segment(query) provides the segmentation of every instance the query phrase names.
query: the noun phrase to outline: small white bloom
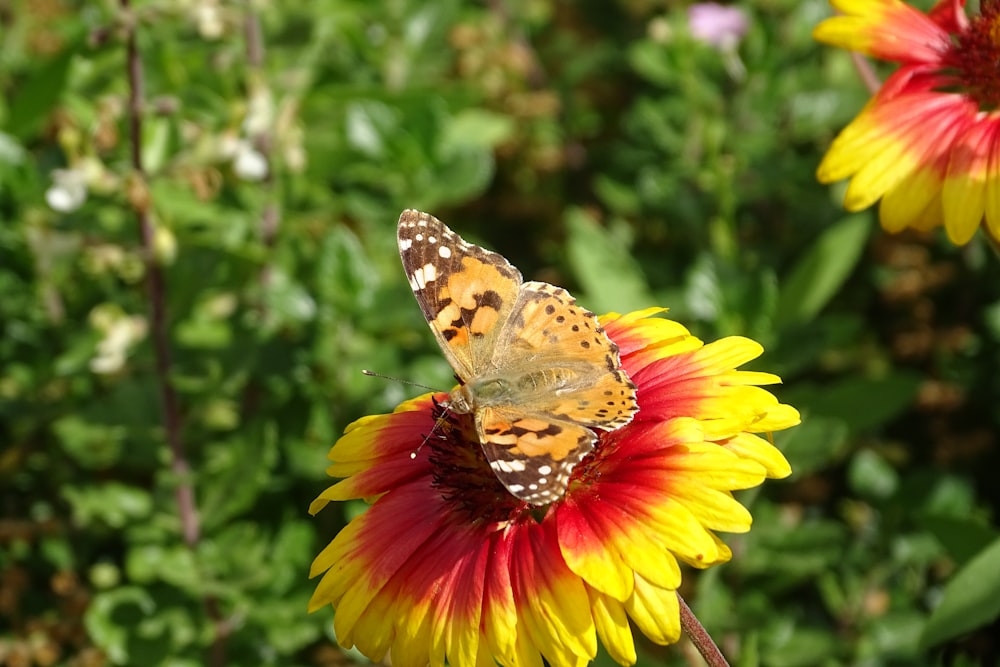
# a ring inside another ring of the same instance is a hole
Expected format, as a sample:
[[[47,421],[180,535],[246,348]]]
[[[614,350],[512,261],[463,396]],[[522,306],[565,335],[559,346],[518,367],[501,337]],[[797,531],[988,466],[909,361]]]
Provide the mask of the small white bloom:
[[[219,159],[226,160],[234,158],[240,150],[244,140],[239,138],[233,131],[228,131],[216,138],[214,146],[215,152]]]
[[[247,142],[241,142],[233,161],[233,169],[235,173],[240,179],[250,182],[259,182],[268,176],[268,163],[266,157]]]
[[[51,173],[53,184],[46,190],[45,197],[48,204],[53,210],[63,213],[68,213],[78,209],[85,201],[87,196],[86,177],[82,171],[73,169],[56,169]]]
[[[90,316],[91,326],[101,332],[103,336],[96,346],[96,355],[90,360],[89,365],[92,372],[99,374],[115,373],[124,367],[130,349],[146,336],[148,328],[146,320],[139,316],[129,316],[121,312],[117,307],[103,304],[92,309]]]
[[[243,132],[250,137],[257,137],[269,131],[274,123],[274,103],[269,90],[259,86],[248,98],[247,112],[242,124]]]
[[[195,10],[195,19],[197,23],[199,32],[204,39],[218,39],[224,34],[224,24],[220,7],[214,2],[203,2],[198,4]]]

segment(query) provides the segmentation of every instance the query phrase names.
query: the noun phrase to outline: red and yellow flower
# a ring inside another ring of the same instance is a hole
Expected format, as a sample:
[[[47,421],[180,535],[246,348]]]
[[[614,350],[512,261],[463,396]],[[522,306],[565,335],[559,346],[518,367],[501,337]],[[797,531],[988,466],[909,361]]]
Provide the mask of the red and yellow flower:
[[[621,665],[637,660],[630,622],[657,644],[675,643],[680,634],[677,591],[681,580],[680,561],[701,569],[728,560],[732,553],[713,531],[746,532],[752,518],[730,493],[790,474],[788,462],[768,441],[755,434],[789,428],[800,421],[796,411],[759,386],[780,381],[773,374],[735,370],[763,351],[755,341],[733,336],[705,345],[677,323],[653,316],[659,308],[624,315],[612,314],[601,319],[608,335],[620,348],[622,364],[638,388],[639,412],[631,424],[601,436],[597,448],[575,468],[566,496],[544,508],[532,508],[506,492],[487,465],[466,414],[441,418],[440,396],[426,395],[403,403],[391,414],[366,417],[352,424],[330,452],[330,475],[342,479],[322,493],[309,510],[314,513],[333,500],[374,499],[367,511],[350,522],[314,560],[311,575],[322,575],[309,608],[334,607],[337,640],[378,661],[390,652],[394,667],[437,665],[543,665],[585,665],[596,653],[598,639]]]
[[[887,231],[896,232],[908,227],[927,230],[943,224],[952,243],[967,244],[982,223],[993,238],[1000,239],[1000,68],[1000,1],[982,0],[980,14],[970,18],[964,13],[964,0],[941,0],[926,14],[898,0],[831,0],[831,4],[843,14],[823,21],[814,31],[816,40],[900,64],[865,108],[836,138],[816,173],[822,183],[850,179],[844,203],[849,210],[861,210],[880,200],[880,221]]]

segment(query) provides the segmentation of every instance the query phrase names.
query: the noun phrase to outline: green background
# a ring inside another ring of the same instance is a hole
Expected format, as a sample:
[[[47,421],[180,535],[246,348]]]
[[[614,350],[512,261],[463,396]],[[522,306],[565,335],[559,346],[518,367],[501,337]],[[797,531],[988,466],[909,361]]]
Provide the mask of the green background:
[[[815,44],[809,33],[832,10],[820,0],[762,0],[742,3],[751,25],[737,52],[724,54],[691,39],[683,2],[317,0],[309,3],[141,1],[127,13],[114,2],[0,1],[0,639],[0,665],[341,665],[364,658],[336,649],[329,610],[307,615],[309,561],[361,505],[328,509],[314,520],[305,509],[325,485],[326,452],[349,422],[385,410],[422,390],[360,375],[363,367],[435,387],[449,388],[451,373],[420,315],[399,265],[393,229],[401,208],[429,210],[468,238],[503,253],[528,276],[564,286],[597,312],[661,305],[704,340],[740,333],[763,342],[767,352],[749,367],[782,375],[779,397],[802,411],[803,425],[774,437],[794,468],[794,476],[740,496],[756,517],[750,534],[724,537],[736,554],[730,565],[686,574],[683,593],[736,666],[994,664],[999,652],[1000,550],[995,519],[1000,421],[1000,269],[982,235],[964,248],[950,246],[942,233],[885,236],[871,211],[847,216],[839,206],[844,186],[820,186],[813,175],[826,146],[868,99],[846,53]],[[141,154],[149,190],[132,170],[126,37],[134,25],[144,88]],[[691,646],[656,647],[640,642],[640,665],[696,665]],[[187,545],[175,491],[192,487],[201,530]],[[173,425],[190,471],[178,470],[167,439]],[[149,297],[147,257],[162,277],[163,299]],[[164,386],[177,395],[171,423],[160,406]],[[156,332],[163,332],[170,365],[157,366]],[[148,204],[150,243],[143,246],[138,211]],[[267,177],[254,179],[253,163],[268,165]]]

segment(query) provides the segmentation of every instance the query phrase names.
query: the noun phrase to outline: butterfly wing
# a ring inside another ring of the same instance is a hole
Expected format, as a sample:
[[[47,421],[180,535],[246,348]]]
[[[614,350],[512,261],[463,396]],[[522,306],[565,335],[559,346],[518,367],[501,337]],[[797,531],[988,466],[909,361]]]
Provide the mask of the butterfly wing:
[[[531,414],[543,415],[553,419],[571,421],[588,427],[613,430],[628,424],[638,410],[636,388],[621,365],[617,345],[609,339],[593,313],[577,305],[574,298],[565,290],[542,282],[529,282],[523,284],[509,321],[497,340],[494,363],[499,366],[498,374],[516,378],[532,377],[530,382],[523,382],[524,404]]]
[[[573,468],[594,448],[597,438],[592,428],[613,430],[628,424],[638,410],[635,387],[621,366],[617,347],[607,336],[594,314],[579,306],[567,291],[539,281],[523,284],[508,321],[497,340],[493,365],[508,390],[496,404],[480,406],[476,413],[477,433],[491,468],[510,493],[531,504],[542,505],[558,499],[565,493]],[[506,401],[507,396],[517,396],[517,401]],[[492,377],[483,379],[488,386]]]
[[[425,317],[447,359],[461,380],[466,381],[482,372],[491,362],[500,332],[508,320],[518,296],[523,277],[503,256],[466,242],[435,217],[415,210],[405,210],[400,216],[397,228],[397,238],[401,260],[411,287]]]
[[[484,453],[494,474],[512,495],[533,505],[544,505],[552,502],[564,495],[573,469],[593,447],[596,441],[596,433],[581,425],[570,421],[550,419],[540,415],[525,415],[515,410],[498,407],[486,407],[476,411],[476,424]]]

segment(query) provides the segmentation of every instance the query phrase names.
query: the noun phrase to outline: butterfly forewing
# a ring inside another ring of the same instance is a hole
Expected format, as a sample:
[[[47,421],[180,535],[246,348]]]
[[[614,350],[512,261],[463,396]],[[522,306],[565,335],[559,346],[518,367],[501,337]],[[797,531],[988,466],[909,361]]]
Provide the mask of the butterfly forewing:
[[[466,381],[482,372],[490,361],[496,347],[496,339],[514,304],[522,279],[520,273],[500,255],[466,242],[435,217],[415,210],[406,210],[401,214],[397,229],[397,238],[401,259],[412,290],[443,352],[461,379]]]

